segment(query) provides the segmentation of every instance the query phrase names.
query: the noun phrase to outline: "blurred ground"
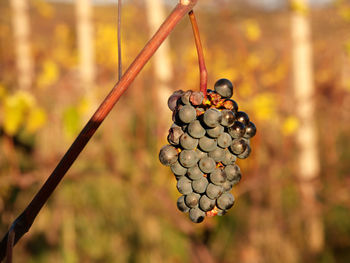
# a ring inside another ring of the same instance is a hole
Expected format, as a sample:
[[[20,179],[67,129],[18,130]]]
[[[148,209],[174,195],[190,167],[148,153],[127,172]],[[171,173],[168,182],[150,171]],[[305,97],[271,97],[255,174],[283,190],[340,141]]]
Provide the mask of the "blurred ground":
[[[307,227],[301,208],[304,201],[299,192],[296,161],[299,153],[294,138],[296,131],[301,128],[296,117],[291,80],[291,44],[289,11],[285,9],[268,12],[227,1],[213,8],[201,8],[200,2],[196,8],[209,76],[209,88],[221,77],[229,78],[236,86],[234,97],[241,109],[247,112],[258,128],[258,134],[252,141],[252,155],[247,159],[239,162],[243,175],[241,182],[232,190],[237,199],[235,205],[226,216],[207,219],[202,225],[193,225],[176,207],[177,192],[174,179],[169,169],[162,167],[158,160],[158,151],[166,141],[168,123],[160,123],[157,113],[163,102],[157,99],[158,85],[151,60],[116,106],[67,175],[38,217],[29,233],[16,245],[14,262],[270,262],[350,262],[350,256],[350,52],[350,4],[344,1],[311,10],[312,38],[316,93],[313,98],[316,104],[315,118],[317,123],[320,170],[320,177],[313,183],[317,186],[319,206],[324,227],[325,245],[318,254],[309,254],[304,233]],[[5,233],[13,219],[22,211],[61,158],[94,109],[79,82],[74,5],[50,3],[39,0],[31,0],[30,5],[31,46],[34,59],[34,83],[29,92],[18,92],[15,57],[9,1],[0,2],[0,234]],[[96,59],[96,82],[92,92],[97,102],[101,102],[117,80],[116,6],[99,6],[94,8],[94,39]],[[171,89],[197,89],[199,85],[197,59],[189,19],[184,19],[170,36],[170,53],[174,77],[170,84]],[[124,69],[131,63],[150,35],[143,1],[128,1],[123,8],[123,59]]]

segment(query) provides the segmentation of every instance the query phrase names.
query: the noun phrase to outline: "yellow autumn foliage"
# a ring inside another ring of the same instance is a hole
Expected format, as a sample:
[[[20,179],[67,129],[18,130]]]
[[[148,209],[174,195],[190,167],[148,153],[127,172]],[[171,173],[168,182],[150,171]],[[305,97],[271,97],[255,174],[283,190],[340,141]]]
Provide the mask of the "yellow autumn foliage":
[[[277,116],[278,99],[276,95],[277,94],[265,92],[258,95],[253,98],[252,103],[252,108],[254,112],[254,116],[255,116],[257,120],[261,121],[272,120],[276,118]]]
[[[300,123],[297,117],[293,116],[288,116],[284,121],[281,128],[282,132],[285,136],[288,136],[294,134],[299,127]]]
[[[73,46],[75,45],[74,39],[73,39],[71,30],[67,24],[61,23],[57,25],[56,24],[54,34],[55,42],[55,46],[52,53],[54,60],[61,65],[66,68],[71,68],[77,65],[77,53],[75,47],[73,50]]]
[[[42,127],[46,120],[46,116],[45,111],[36,105],[35,99],[30,93],[23,91],[18,91],[12,95],[3,97],[3,101],[2,114],[3,114],[2,125],[6,133],[10,135],[14,135],[19,132],[20,129],[24,128],[27,132],[31,133],[35,133],[38,129]]]
[[[51,4],[47,3],[47,1],[41,0],[32,0],[31,2],[41,16],[45,18],[52,18],[54,15],[54,9]]]
[[[244,26],[244,30],[246,38],[251,41],[257,41],[261,36],[261,30],[259,24],[254,20],[250,19],[246,21],[245,20]]]
[[[291,10],[295,12],[303,15],[307,15],[309,10],[307,4],[305,2],[297,1],[299,0],[294,0],[290,2],[290,6]]]
[[[46,88],[46,87],[54,84],[58,80],[60,75],[60,71],[58,65],[52,60],[48,59],[43,62],[41,71],[37,79],[37,83],[38,87],[42,88]]]

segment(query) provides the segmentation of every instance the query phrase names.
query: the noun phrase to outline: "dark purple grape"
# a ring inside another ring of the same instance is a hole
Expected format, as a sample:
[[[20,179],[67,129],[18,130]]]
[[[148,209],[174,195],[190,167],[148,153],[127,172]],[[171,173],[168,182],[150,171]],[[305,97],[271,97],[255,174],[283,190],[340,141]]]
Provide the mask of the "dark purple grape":
[[[235,165],[229,165],[224,168],[224,169],[227,179],[228,180],[234,184],[232,185],[236,185],[241,179],[241,173],[240,169],[238,165],[234,164]]]
[[[190,97],[192,93],[192,91],[190,90],[186,91],[181,95],[181,102],[186,105],[189,105],[190,103]]]
[[[219,79],[215,84],[214,88],[217,93],[223,98],[228,98],[232,97],[233,93],[233,86],[231,82],[229,80],[225,79]]]
[[[217,212],[217,213],[218,216],[222,216],[226,214],[226,210],[221,210],[223,209],[216,208]]]
[[[215,150],[215,149],[217,146],[217,140],[215,139],[210,138],[206,136],[205,136],[199,139],[199,146],[203,151],[208,152]]]
[[[197,180],[203,177],[204,174],[203,173],[199,168],[198,165],[195,165],[191,167],[187,170],[187,176],[192,180]]]
[[[223,104],[224,108],[228,109],[234,112],[235,114],[238,110],[238,105],[234,100],[230,99],[226,99]]]
[[[235,115],[231,110],[225,109],[221,111],[222,115],[221,124],[222,125],[226,127],[228,127],[232,126],[236,118],[235,119]]]
[[[191,187],[192,181],[185,177],[181,177],[177,182],[177,188],[180,193],[186,195],[192,193],[192,185]]]
[[[239,139],[234,139],[230,147],[231,151],[235,154],[238,155],[244,152],[248,146],[246,139],[241,138]]]
[[[182,212],[186,212],[185,213],[189,211],[190,209],[185,203],[185,196],[183,195],[179,197],[177,201],[177,205],[178,209]]]
[[[230,134],[226,133],[222,133],[217,139],[218,146],[222,148],[226,148],[230,146],[232,143],[232,136],[231,138]]]
[[[169,129],[169,133],[167,138],[169,143],[173,145],[178,145],[180,142],[180,138],[183,133],[184,133],[180,126],[174,126]]]
[[[224,193],[218,198],[216,202],[219,209],[225,210],[230,209],[233,205],[235,200],[233,195],[231,193],[227,192],[225,193]]]
[[[245,148],[244,152],[238,155],[237,154],[237,158],[242,159],[246,159],[248,156],[249,158],[249,156],[251,152],[251,148],[249,144],[248,143],[246,150]]]
[[[209,180],[210,178],[210,182],[216,185],[222,185],[226,180],[226,175],[224,171],[219,168],[216,168],[211,174],[210,172]]]
[[[200,195],[196,193],[193,193],[193,192],[185,196],[185,203],[188,207],[193,208],[197,206],[198,206],[199,198],[200,200]]]
[[[171,111],[174,111],[176,107],[178,99],[180,98],[183,93],[183,91],[181,90],[177,90],[179,91],[176,91],[169,97],[168,102],[168,106]]]
[[[190,97],[190,101],[192,105],[197,106],[202,104],[204,97],[203,93],[199,91],[193,91]]]
[[[255,123],[249,122],[250,123],[246,125],[245,130],[245,134],[243,136],[244,138],[249,139],[253,137],[254,135],[255,137],[256,131],[256,126],[253,124]]]
[[[222,115],[220,111],[216,109],[212,108],[209,108],[203,115],[203,121],[208,127],[213,128],[219,125],[221,121],[222,117]]]
[[[161,147],[161,149],[159,155],[159,159],[162,164],[166,166],[169,166],[173,164],[177,161],[178,153],[175,147],[168,145]]]
[[[208,157],[208,153],[203,151],[198,148],[197,147],[196,151],[198,155],[198,158],[199,160],[205,157]]]
[[[179,120],[185,123],[189,123],[196,119],[196,112],[195,108],[194,108],[190,105],[186,105],[182,107],[181,107],[178,113]]]
[[[206,194],[209,198],[214,199],[218,198],[223,192],[223,187],[221,186],[216,185],[211,183],[209,183],[206,190]]]
[[[204,136],[206,131],[205,130],[198,120],[193,120],[188,126],[187,130],[190,135],[194,138],[200,138]]]
[[[232,138],[236,139],[240,138],[244,135],[245,131],[245,125],[242,123],[237,121],[236,120],[232,126],[228,128],[228,132],[231,136]]]
[[[198,156],[195,150],[182,150],[179,155],[179,161],[181,164],[182,165],[187,168],[194,166],[198,161]]]
[[[203,157],[199,162],[199,168],[206,174],[210,173],[215,169],[216,165],[215,161],[212,158],[208,157]]]
[[[224,127],[220,125],[219,125],[214,128],[212,128],[206,129],[207,134],[209,137],[216,138],[224,132]]]
[[[199,223],[203,221],[205,217],[205,212],[204,212],[197,207],[190,209],[189,214],[189,218],[190,218],[192,222],[197,223]]]
[[[208,183],[208,182],[207,178],[202,176],[200,179],[192,181],[192,188],[194,192],[199,193],[204,193],[207,187]]]
[[[199,205],[200,209],[206,212],[212,210],[215,206],[216,203],[215,200],[211,199],[205,195],[202,195],[199,201]]]
[[[186,174],[187,170],[187,168],[183,167],[178,161],[176,162],[170,166],[171,169],[173,173],[179,177],[180,176],[182,176]]]
[[[189,134],[185,133],[180,137],[180,144],[184,149],[191,150],[196,148],[198,144],[198,139],[196,139],[190,136]]]
[[[217,147],[216,149],[210,152],[209,152],[208,156],[212,158],[216,162],[221,162],[225,155],[225,150],[221,148]]]
[[[224,152],[224,156],[221,162],[225,165],[229,165],[235,163],[237,157],[233,154],[227,149],[225,149]]]
[[[233,186],[233,183],[231,181],[227,180],[222,184],[222,186],[224,191],[226,192],[231,190]]]
[[[245,112],[239,111],[238,111],[236,115],[236,117],[237,121],[238,121],[246,125],[248,125],[250,121],[248,116]]]

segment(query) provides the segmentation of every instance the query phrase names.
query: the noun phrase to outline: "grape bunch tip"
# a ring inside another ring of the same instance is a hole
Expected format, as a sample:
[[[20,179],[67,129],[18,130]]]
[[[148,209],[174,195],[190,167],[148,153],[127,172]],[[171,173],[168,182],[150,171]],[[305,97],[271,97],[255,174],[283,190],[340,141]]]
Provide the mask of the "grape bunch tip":
[[[256,126],[250,120],[248,114],[242,111],[238,111],[238,104],[231,98],[233,94],[233,85],[228,79],[219,79],[214,86],[214,90],[207,89],[207,95],[206,99],[201,91],[177,90],[168,98],[168,107],[173,112],[172,117],[173,123],[169,130],[167,139],[169,144],[162,147],[159,153],[159,159],[162,164],[170,167],[177,181],[177,190],[182,194],[177,201],[177,207],[182,212],[189,213],[189,219],[195,223],[201,223],[206,217],[222,216],[234,205],[235,199],[230,192],[233,186],[239,183],[242,175],[239,167],[236,163],[236,158],[245,159],[251,154],[250,140],[256,133]]]

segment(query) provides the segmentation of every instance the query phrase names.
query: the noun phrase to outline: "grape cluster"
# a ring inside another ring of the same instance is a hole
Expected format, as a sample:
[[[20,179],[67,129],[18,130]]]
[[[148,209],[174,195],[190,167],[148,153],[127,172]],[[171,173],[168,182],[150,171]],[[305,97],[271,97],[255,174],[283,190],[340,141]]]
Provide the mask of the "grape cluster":
[[[256,128],[244,111],[238,111],[238,104],[232,99],[233,91],[233,85],[228,79],[220,79],[215,83],[214,90],[208,90],[206,99],[201,91],[176,91],[169,97],[168,106],[173,112],[172,118],[174,122],[169,130],[168,139],[169,144],[162,147],[159,154],[159,159],[162,164],[170,167],[177,180],[177,189],[182,194],[177,201],[177,206],[180,211],[189,213],[190,219],[196,223],[202,222],[206,216],[222,215],[233,206],[235,199],[229,190],[241,180],[241,172],[239,167],[235,162],[237,158],[244,159],[248,157],[251,152],[249,139],[256,135]]]

